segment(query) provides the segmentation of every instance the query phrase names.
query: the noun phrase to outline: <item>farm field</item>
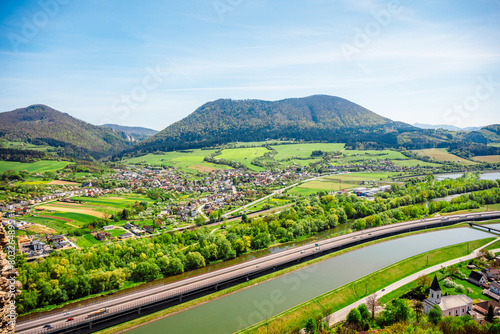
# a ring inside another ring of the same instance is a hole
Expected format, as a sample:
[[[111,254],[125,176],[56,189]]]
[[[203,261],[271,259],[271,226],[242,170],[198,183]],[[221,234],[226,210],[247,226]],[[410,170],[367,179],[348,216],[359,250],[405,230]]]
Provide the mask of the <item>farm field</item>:
[[[438,149],[434,148],[432,149],[414,150],[412,152],[433,158],[439,161],[447,161],[460,163],[464,165],[472,165],[476,164],[476,163],[457,156],[449,153],[444,149]]]
[[[472,158],[473,160],[481,162],[494,163],[500,163],[500,155],[492,155],[488,156],[476,156]]]
[[[396,166],[403,167],[414,167],[418,166],[423,167],[438,167],[442,166],[441,164],[437,163],[431,163],[415,159],[410,159],[406,160],[393,160],[393,162]]]
[[[249,148],[227,149],[223,150],[221,155],[216,156],[215,158],[225,159],[241,163],[245,165],[248,169],[256,171],[261,171],[265,169],[258,166],[251,165],[253,159],[263,156],[269,150],[264,147],[252,147],[254,148]]]
[[[342,189],[350,189],[358,187],[363,181],[378,181],[386,184],[390,178],[400,174],[393,172],[378,172],[376,173],[355,173],[341,174],[307,182],[300,185],[289,190],[289,193],[293,194],[310,195],[320,191],[336,191],[340,190],[340,184],[339,179],[342,180]]]
[[[42,145],[36,145],[28,143],[18,142],[13,141],[9,141],[5,143],[4,142],[4,147],[12,149],[20,149],[25,150],[29,149],[30,150],[34,150],[46,152],[49,147],[50,149],[50,146]]]
[[[215,152],[215,150],[208,150],[194,149],[196,150],[167,152],[162,154],[149,154],[144,156],[125,159],[124,163],[131,164],[143,164],[156,165],[158,166],[163,165],[175,167],[187,172],[208,172],[219,169],[229,169],[232,167],[228,166],[210,163],[204,161],[204,157]]]
[[[306,158],[310,158],[313,151],[318,150],[325,152],[339,151],[344,150],[345,144],[339,143],[312,143],[308,144],[289,144],[270,146],[278,152],[274,157],[275,160],[278,161],[295,157]]]
[[[150,204],[154,200],[144,197],[121,195],[111,195],[96,198],[88,197],[73,197],[72,199],[76,201],[81,201],[81,203],[51,202],[37,206],[37,208],[42,208],[46,210],[39,212],[38,210],[35,215],[22,217],[22,219],[29,222],[44,225],[52,229],[57,233],[66,233],[77,228],[83,228],[100,218],[108,218],[111,214],[115,214],[128,207],[128,205],[134,205],[135,202],[146,202]],[[118,226],[121,223],[114,223]]]
[[[30,163],[26,163],[7,161],[0,161],[0,174],[8,170],[13,170],[18,172],[26,169],[29,173],[39,172],[53,171],[61,169],[65,167],[69,164],[73,164],[72,162],[64,161],[41,160],[36,162]]]
[[[71,240],[75,242],[77,246],[83,248],[90,247],[96,244],[100,244],[100,241],[96,240],[94,236],[92,234],[88,233],[89,234],[85,234],[82,236],[75,236],[70,238]]]
[[[370,160],[387,160],[385,159],[394,160],[408,160],[408,158],[401,153],[396,151],[388,150],[347,150],[343,151],[343,156],[337,160],[348,162]]]

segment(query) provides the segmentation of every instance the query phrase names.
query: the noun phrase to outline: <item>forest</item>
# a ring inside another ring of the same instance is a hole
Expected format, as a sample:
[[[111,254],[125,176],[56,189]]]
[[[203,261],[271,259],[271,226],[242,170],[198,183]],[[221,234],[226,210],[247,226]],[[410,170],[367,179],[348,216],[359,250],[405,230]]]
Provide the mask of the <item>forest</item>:
[[[128,282],[150,281],[202,267],[210,263],[227,260],[248,252],[267,248],[272,245],[304,238],[355,219],[353,228],[360,229],[419,218],[435,212],[445,212],[466,208],[477,208],[484,203],[500,203],[500,190],[497,182],[480,180],[476,175],[469,174],[462,178],[437,182],[430,176],[422,182],[412,181],[402,186],[394,186],[391,192],[381,194],[373,202],[353,195],[341,195],[335,196],[322,193],[301,199],[291,207],[279,213],[251,219],[244,216],[240,224],[229,226],[222,224],[222,233],[210,233],[206,226],[196,230],[155,235],[150,238],[136,239],[95,245],[90,248],[65,250],[53,254],[47,258],[28,263],[23,257],[18,261],[19,279],[23,286],[23,292],[18,300],[18,312],[22,314],[37,308],[61,303],[94,294],[121,288]],[[428,199],[467,192],[473,192],[459,197],[451,202],[438,202],[427,207],[424,202]]]

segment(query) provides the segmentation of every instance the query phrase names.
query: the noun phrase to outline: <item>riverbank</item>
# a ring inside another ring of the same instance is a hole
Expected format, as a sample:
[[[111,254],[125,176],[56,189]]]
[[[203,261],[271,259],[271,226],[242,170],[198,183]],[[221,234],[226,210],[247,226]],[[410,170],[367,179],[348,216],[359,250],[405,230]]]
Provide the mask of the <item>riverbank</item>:
[[[325,317],[342,309],[375,292],[424,269],[463,256],[469,255],[468,250],[477,249],[490,242],[495,240],[495,238],[487,238],[446,247],[417,255],[406,259],[384,268],[362,278],[338,288],[292,308],[267,320],[268,321],[258,323],[243,330],[236,333],[287,333],[299,331],[303,326],[304,319]]]
[[[266,275],[248,282],[243,283],[222,291],[179,305],[175,307],[163,310],[147,316],[130,321],[102,331],[99,333],[113,333],[142,325],[143,324],[164,318],[173,314],[208,302],[236,292],[273,279],[286,274],[314,264],[340,255],[349,252],[372,245],[383,242],[410,236],[427,232],[433,232],[447,229],[467,226],[467,224],[459,224],[459,225],[443,227],[429,230],[413,232],[374,241],[330,254],[320,258],[314,259],[272,274]]]

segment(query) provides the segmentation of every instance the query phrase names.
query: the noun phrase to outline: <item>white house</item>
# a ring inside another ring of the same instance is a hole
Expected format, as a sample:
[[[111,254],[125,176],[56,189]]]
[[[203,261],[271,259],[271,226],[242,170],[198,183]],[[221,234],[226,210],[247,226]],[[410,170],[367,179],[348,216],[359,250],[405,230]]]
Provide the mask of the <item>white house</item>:
[[[500,295],[500,284],[496,282],[491,282],[490,287],[490,291],[498,295]]]
[[[471,272],[468,279],[469,282],[475,285],[480,286],[487,283],[487,277],[482,272],[478,272],[472,271]]]
[[[424,313],[427,314],[436,304],[442,311],[443,316],[460,316],[467,315],[472,309],[473,300],[465,295],[456,295],[442,296],[440,287],[436,277],[436,275],[429,290],[429,298],[424,300]]]

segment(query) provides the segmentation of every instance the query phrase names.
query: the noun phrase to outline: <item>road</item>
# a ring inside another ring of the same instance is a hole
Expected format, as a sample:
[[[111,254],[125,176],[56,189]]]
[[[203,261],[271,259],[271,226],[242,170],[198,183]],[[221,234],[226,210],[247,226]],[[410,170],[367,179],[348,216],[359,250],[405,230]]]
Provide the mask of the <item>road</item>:
[[[366,304],[368,298],[373,295],[376,295],[377,299],[419,278],[420,276],[429,274],[437,271],[444,267],[448,267],[458,263],[478,257],[479,251],[484,248],[500,240],[500,238],[497,238],[489,243],[474,250],[471,254],[432,266],[402,279],[384,288],[383,291],[379,291],[371,295],[361,299],[353,304],[349,305],[325,318],[328,320],[330,327],[337,323],[345,320],[350,310],[357,307],[362,304]],[[496,249],[492,252],[499,252],[500,249]]]
[[[222,218],[225,218],[232,214],[242,210],[249,207],[253,206],[260,202],[283,192],[288,189],[292,188],[303,183],[315,180],[321,178],[331,176],[337,174],[326,174],[328,175],[324,175],[315,177],[296,183],[293,184],[283,188],[276,190],[270,194],[265,196],[261,198],[236,209],[226,213],[222,215]]]
[[[43,325],[50,324],[56,329],[67,327],[77,323],[89,322],[88,314],[104,307],[109,307],[109,314],[116,314],[126,309],[136,308],[160,300],[176,298],[181,298],[187,294],[196,291],[211,289],[222,283],[238,280],[263,271],[270,270],[284,264],[300,260],[305,257],[315,256],[324,251],[340,249],[342,247],[347,247],[383,237],[419,229],[452,224],[467,221],[500,218],[500,211],[484,212],[454,215],[444,217],[437,217],[393,224],[368,229],[319,241],[319,248],[313,243],[282,251],[228,267],[164,285],[136,292],[99,303],[70,310],[70,316],[76,320],[66,323],[68,316],[61,313],[51,315],[43,318],[21,323],[16,326],[16,333],[39,333]]]

